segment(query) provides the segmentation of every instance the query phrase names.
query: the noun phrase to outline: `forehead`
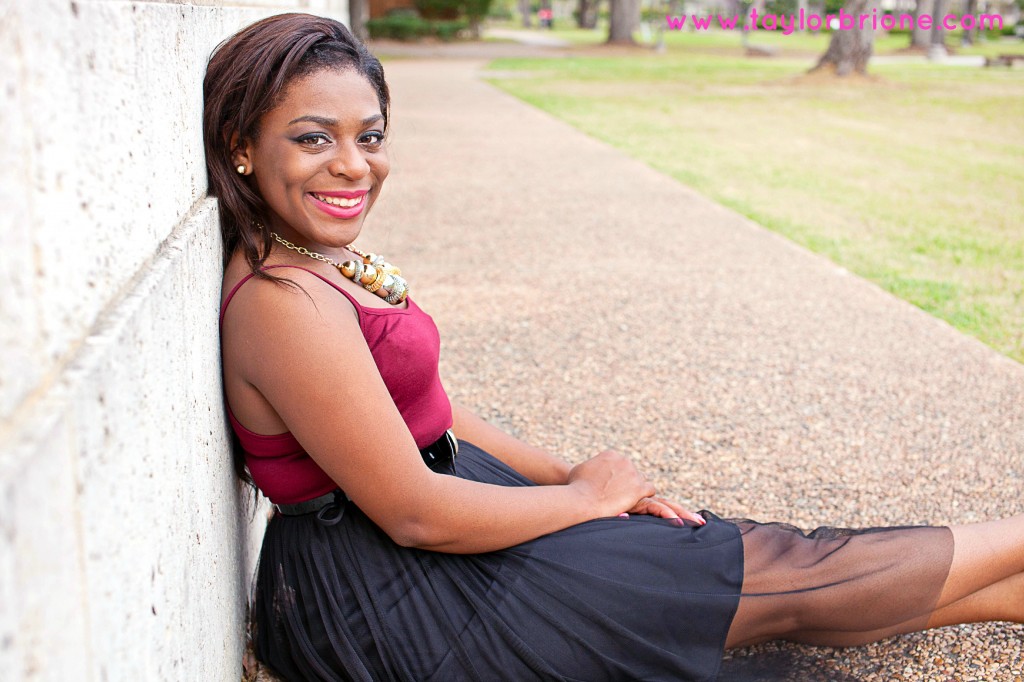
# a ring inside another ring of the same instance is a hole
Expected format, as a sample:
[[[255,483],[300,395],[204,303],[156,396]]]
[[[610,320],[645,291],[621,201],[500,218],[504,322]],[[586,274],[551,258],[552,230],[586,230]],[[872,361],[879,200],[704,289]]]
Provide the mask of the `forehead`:
[[[312,115],[335,119],[343,123],[347,120],[362,120],[373,114],[382,114],[377,92],[366,77],[354,69],[323,69],[294,80],[287,86],[275,108],[267,113],[267,118],[286,122],[300,116]]]

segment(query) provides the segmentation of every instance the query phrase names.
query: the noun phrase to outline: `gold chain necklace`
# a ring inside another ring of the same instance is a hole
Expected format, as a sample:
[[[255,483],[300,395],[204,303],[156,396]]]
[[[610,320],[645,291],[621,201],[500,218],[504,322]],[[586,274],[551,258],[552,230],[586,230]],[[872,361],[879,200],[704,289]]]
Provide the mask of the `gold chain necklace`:
[[[350,260],[340,263],[322,254],[310,251],[304,247],[293,244],[276,233],[270,232],[273,238],[287,248],[314,259],[333,266],[345,277],[350,279],[394,306],[400,304],[407,298],[409,288],[406,280],[401,276],[398,268],[386,262],[382,256],[371,253],[365,253],[349,245],[345,247],[362,258],[362,261]]]

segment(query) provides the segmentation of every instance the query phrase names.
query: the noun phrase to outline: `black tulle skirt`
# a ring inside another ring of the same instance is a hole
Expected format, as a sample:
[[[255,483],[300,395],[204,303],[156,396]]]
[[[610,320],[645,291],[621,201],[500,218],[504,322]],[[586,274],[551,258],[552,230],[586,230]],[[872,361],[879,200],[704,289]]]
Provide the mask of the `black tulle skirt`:
[[[393,680],[453,682],[463,680],[673,680],[712,680],[719,674],[726,638],[739,612],[744,620],[768,619],[811,642],[833,623],[844,632],[908,631],[923,625],[937,600],[953,553],[949,529],[919,528],[855,531],[821,530],[809,536],[785,525],[723,520],[705,511],[706,526],[685,528],[648,515],[594,520],[500,551],[472,555],[444,554],[398,546],[350,502],[337,523],[326,523],[315,516],[274,516],[268,526],[260,557],[252,619],[256,657],[286,680]],[[510,487],[533,484],[471,443],[461,442],[456,476]],[[863,604],[899,583],[908,585],[866,612]],[[757,626],[743,624],[756,637]]]

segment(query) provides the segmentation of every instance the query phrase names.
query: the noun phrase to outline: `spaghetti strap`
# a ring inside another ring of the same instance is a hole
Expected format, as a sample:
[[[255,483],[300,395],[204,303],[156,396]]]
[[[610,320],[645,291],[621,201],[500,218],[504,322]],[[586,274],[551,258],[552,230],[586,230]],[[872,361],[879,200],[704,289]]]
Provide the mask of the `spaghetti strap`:
[[[254,276],[254,273],[249,273],[238,282],[234,286],[229,293],[222,304],[219,319],[219,324],[223,327],[223,322],[227,307],[231,300],[242,285]]]
[[[262,267],[262,271],[279,268],[293,268],[302,270],[315,276],[323,281],[345,296],[352,304],[355,308],[361,325],[362,323],[362,312],[363,306],[349,293],[330,280],[312,270],[300,266],[286,265],[282,264]],[[249,273],[238,282],[230,291],[222,304],[219,320],[220,325],[222,326],[227,307],[240,287],[256,275],[253,273]]]

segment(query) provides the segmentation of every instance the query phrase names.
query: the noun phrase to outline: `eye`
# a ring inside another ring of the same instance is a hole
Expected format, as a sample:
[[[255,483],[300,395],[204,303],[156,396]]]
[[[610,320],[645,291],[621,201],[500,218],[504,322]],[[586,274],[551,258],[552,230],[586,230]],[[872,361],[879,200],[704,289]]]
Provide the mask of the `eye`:
[[[371,131],[363,134],[360,138],[360,142],[371,148],[378,148],[384,143],[384,133],[379,131]]]
[[[330,144],[331,140],[328,136],[322,133],[313,133],[301,136],[295,140],[304,146],[314,147],[321,147]]]

